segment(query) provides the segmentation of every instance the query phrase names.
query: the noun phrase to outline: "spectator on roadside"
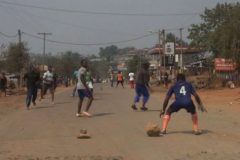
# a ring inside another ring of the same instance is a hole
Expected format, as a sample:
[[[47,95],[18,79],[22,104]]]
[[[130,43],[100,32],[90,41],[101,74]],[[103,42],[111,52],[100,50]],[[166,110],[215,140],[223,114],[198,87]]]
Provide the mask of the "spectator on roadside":
[[[2,74],[0,76],[0,98],[3,92],[6,98],[7,81],[7,79],[4,72],[2,72]]]
[[[123,75],[121,71],[118,71],[117,77],[117,81],[116,88],[117,88],[119,83],[121,83],[121,84],[124,89],[124,83],[123,85],[124,81]]]
[[[130,88],[134,88],[135,81],[134,80],[134,74],[135,73],[131,72],[129,74],[129,80]]]
[[[112,71],[110,75],[110,77],[111,87],[115,86],[113,85],[114,81],[114,72]]]
[[[164,82],[164,87],[167,88],[168,88],[168,78],[169,76],[167,72],[165,72],[164,75],[164,80],[163,78]]]

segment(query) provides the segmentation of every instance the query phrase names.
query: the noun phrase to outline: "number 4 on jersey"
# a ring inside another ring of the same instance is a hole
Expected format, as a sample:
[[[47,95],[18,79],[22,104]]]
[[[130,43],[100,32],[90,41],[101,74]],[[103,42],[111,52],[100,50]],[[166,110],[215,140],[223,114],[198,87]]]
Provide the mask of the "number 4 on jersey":
[[[180,94],[186,95],[186,91],[185,86],[182,86],[180,90]]]

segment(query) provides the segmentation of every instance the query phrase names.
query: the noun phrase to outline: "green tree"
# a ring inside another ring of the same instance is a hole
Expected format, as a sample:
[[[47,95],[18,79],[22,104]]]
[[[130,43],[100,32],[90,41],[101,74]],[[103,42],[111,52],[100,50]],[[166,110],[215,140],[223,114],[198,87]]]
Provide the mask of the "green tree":
[[[134,56],[133,57],[133,58],[127,62],[128,73],[131,72],[137,73],[139,70],[141,66],[141,64],[147,61],[147,59],[145,59],[145,58],[141,56],[136,55]]]
[[[104,48],[101,47],[99,52],[99,56],[106,59],[108,63],[109,62],[112,61],[114,56],[118,54],[118,47],[114,45],[110,45],[112,46],[108,46]]]
[[[78,69],[80,66],[80,62],[82,58],[80,54],[72,52],[73,51],[67,51],[63,53],[61,53],[61,54],[56,63],[57,64],[52,64],[58,73],[60,73],[64,75],[65,76],[71,77],[74,70]]]
[[[175,44],[180,45],[182,43],[183,46],[188,46],[188,43],[182,40],[176,36],[174,35],[176,34],[174,34],[170,32],[170,34],[169,32],[166,36],[166,42],[175,42]]]
[[[191,45],[208,50],[211,50],[215,52],[217,57],[218,56],[234,59],[239,65],[240,60],[239,55],[240,28],[240,3],[235,3],[229,4],[228,2],[223,4],[217,4],[215,8],[211,9],[205,9],[204,14],[200,15],[203,22],[200,24],[193,24],[190,30],[189,28],[190,33],[188,37],[192,40]]]
[[[11,73],[19,73],[21,72],[23,68],[27,66],[29,60],[29,56],[28,51],[30,50],[26,47],[27,45],[28,44],[20,43],[22,44],[10,43],[7,50],[6,66],[8,71]]]
[[[106,60],[102,60],[100,61],[96,61],[90,62],[90,69],[92,73],[92,74],[95,78],[99,78],[104,79],[108,77],[109,64]]]

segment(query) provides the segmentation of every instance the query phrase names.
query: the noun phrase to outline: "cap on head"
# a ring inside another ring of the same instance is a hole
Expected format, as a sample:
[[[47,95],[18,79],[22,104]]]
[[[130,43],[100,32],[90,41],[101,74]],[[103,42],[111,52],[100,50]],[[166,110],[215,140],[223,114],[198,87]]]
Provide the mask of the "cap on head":
[[[184,81],[186,80],[185,75],[183,73],[179,73],[178,75],[177,73],[177,81],[181,80]]]

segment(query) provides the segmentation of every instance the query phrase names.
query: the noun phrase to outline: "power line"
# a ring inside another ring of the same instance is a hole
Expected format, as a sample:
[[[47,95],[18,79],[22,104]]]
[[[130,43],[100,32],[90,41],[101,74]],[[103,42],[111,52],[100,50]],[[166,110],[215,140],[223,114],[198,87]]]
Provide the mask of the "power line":
[[[8,38],[15,38],[19,35],[15,34],[17,35],[8,35],[4,33],[0,32],[1,35]]]
[[[149,34],[147,34],[134,38],[126,40],[116,41],[112,42],[96,43],[76,43],[72,42],[60,41],[48,39],[45,40],[52,43],[67,45],[82,46],[80,45],[85,46],[83,45],[88,46],[95,46],[108,45],[115,44],[124,43],[132,41],[134,41],[148,37],[153,35],[153,33]],[[25,35],[35,38],[39,39],[43,39],[43,38],[29,33],[23,32],[21,32]]]
[[[99,28],[89,27],[76,24],[69,23],[67,22],[52,18],[48,17],[47,17],[36,15],[32,13],[30,13],[25,10],[23,11],[24,10],[19,10],[19,11],[24,13],[28,16],[30,17],[32,16],[48,20],[49,21],[52,23],[62,24],[68,26],[74,27],[75,28],[87,30],[92,31],[101,31],[115,33],[123,35],[121,34],[123,34],[136,36],[136,34],[129,33],[125,32],[112,30]],[[32,18],[35,20],[37,19]]]
[[[0,3],[7,5],[20,6],[18,7],[33,8],[43,10],[59,12],[72,13],[76,13],[92,15],[101,15],[118,16],[139,16],[152,17],[169,16],[186,16],[199,15],[199,13],[168,13],[164,14],[152,13],[127,13],[109,12],[98,12],[94,11],[76,10],[69,9],[57,8],[45,7],[33,5],[25,4],[18,3],[12,2],[3,1],[1,0]]]

